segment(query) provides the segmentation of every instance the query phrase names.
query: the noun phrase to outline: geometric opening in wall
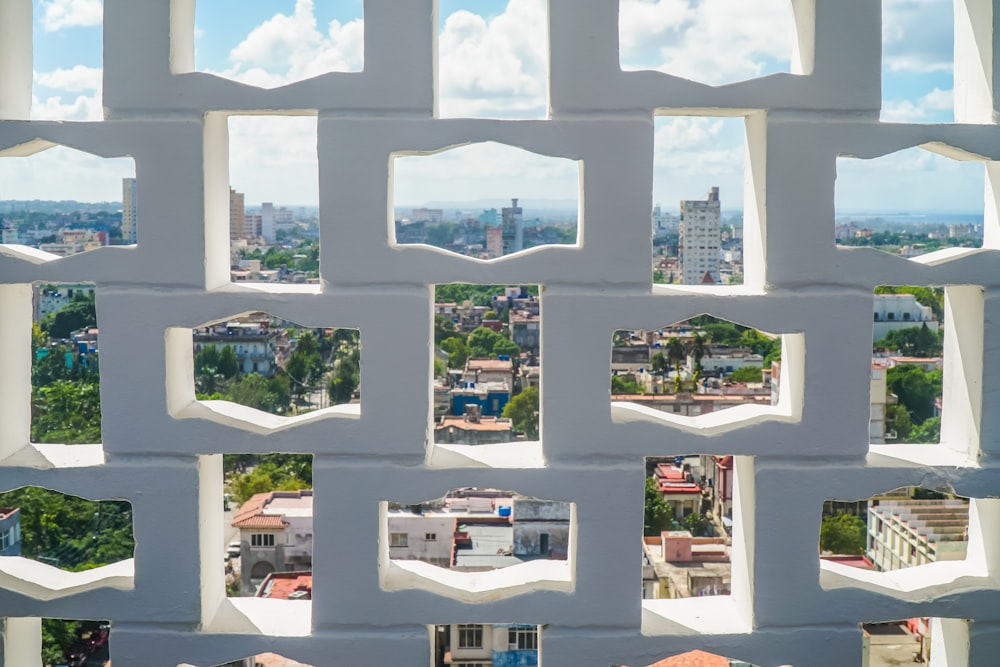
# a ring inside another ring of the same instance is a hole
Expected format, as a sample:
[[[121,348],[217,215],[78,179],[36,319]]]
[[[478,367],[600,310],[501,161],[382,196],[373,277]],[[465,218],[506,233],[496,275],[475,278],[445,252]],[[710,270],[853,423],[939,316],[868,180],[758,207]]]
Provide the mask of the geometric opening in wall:
[[[886,572],[948,561],[965,560],[969,545],[969,499],[920,487],[903,487],[862,501],[828,500],[824,505],[824,514],[820,534],[820,550],[822,558],[859,568],[879,572]]]
[[[101,0],[92,0],[88,2],[33,2],[34,12],[32,25],[33,71],[32,102],[30,118],[34,120],[90,121],[103,119],[102,91],[103,11]]]
[[[862,636],[863,665],[900,665],[918,663],[940,665],[967,665],[969,656],[968,643],[968,621],[960,619],[918,617],[884,622],[867,622],[860,624]]]
[[[305,664],[275,653],[264,653],[254,655],[238,660],[214,666],[217,667],[257,667],[261,666],[276,667],[312,667],[314,666]]]
[[[204,324],[191,330],[189,354],[193,354],[193,388],[200,406],[216,414],[251,422],[260,428],[278,428],[323,415],[360,416],[360,334],[357,329],[319,328],[304,327],[263,312],[246,313]]]
[[[886,0],[882,5],[882,91],[881,120],[887,122],[928,123],[949,123],[955,121],[955,24],[954,3],[948,0],[926,0],[916,3],[899,0]],[[971,43],[974,37],[970,34],[968,39]]]
[[[439,33],[436,40],[437,56],[435,63],[438,73],[435,98],[438,118],[469,118],[542,119],[547,117],[549,66],[548,3],[543,0],[511,0],[507,2],[483,2],[476,0],[438,0]]]
[[[997,501],[973,499],[957,496],[945,487],[940,490],[912,486],[899,488],[861,501],[832,499],[825,502],[820,530],[820,583],[824,589],[859,588],[905,600],[925,600],[980,586],[989,573],[985,555],[983,526],[995,510]]]
[[[872,444],[917,443],[939,443],[943,410],[944,342],[944,289],[918,286],[883,286],[875,288],[873,334],[872,397],[870,431]]]
[[[787,385],[794,369],[785,366],[800,366],[796,353],[783,361],[783,355],[801,346],[802,334],[772,334],[707,315],[702,315],[654,330],[616,330],[612,338],[610,398],[614,417],[624,419],[626,414],[699,431],[727,427],[767,415],[779,418],[792,417],[792,399],[796,393],[795,388]]]
[[[753,535],[745,530],[745,516],[752,511],[747,490],[740,485],[740,474],[746,472],[747,457],[688,454],[688,455],[645,457],[644,503],[642,549],[642,633],[648,635],[691,633],[721,634],[748,632],[751,614],[749,575],[753,554]]]
[[[134,541],[132,504],[123,500],[90,500],[38,487],[24,487],[0,494],[0,572],[0,578],[4,587],[38,599],[48,600],[102,587],[125,589],[132,588]]]
[[[896,256],[932,265],[963,254],[963,249],[983,248],[984,226],[996,227],[996,220],[984,220],[985,201],[984,192],[985,175],[984,158],[936,143],[898,151],[878,158],[862,159],[844,156],[837,159],[835,240],[838,246],[874,248]]]
[[[656,116],[655,120],[654,155],[654,206],[652,216],[653,244],[653,282],[657,284],[696,286],[737,285],[744,283],[744,223],[755,218],[744,213],[746,123],[743,118],[675,116]],[[705,199],[692,199],[699,193],[708,193]],[[724,211],[721,205],[723,199],[728,202]]]
[[[432,639],[432,667],[498,665],[516,665],[526,667],[536,667],[541,665],[540,654],[542,626],[506,623],[508,624],[461,624],[429,626]]]
[[[0,153],[0,182],[4,183],[4,200],[0,205],[0,244],[7,246],[26,246],[36,251],[19,250],[33,261],[57,259],[90,251],[104,246],[136,243],[137,223],[134,206],[136,190],[130,185],[135,179],[135,162],[130,158],[105,158],[39,140]],[[123,217],[123,198],[131,214]],[[16,247],[5,252],[19,252]]]
[[[791,71],[796,29],[790,0],[757,0],[751,4],[737,1],[714,2],[703,0],[675,3],[668,0],[621,0],[619,18],[620,66],[623,71],[656,70],[670,75],[713,85],[733,83],[772,74]],[[726,49],[713,48],[713,43],[726,43]]]
[[[31,441],[37,443],[94,444],[102,442],[98,333],[96,310],[95,284],[90,283],[33,283],[32,373],[32,406]]]
[[[545,500],[527,497],[512,491],[468,487],[447,492],[442,498],[414,504],[395,502],[381,502],[380,573],[384,590],[417,588],[468,602],[507,597],[541,589],[569,591],[573,588],[575,504],[571,502]]]
[[[484,142],[432,152],[397,154],[391,159],[393,202],[390,241],[394,247],[413,245],[431,246],[460,256],[486,261],[507,257],[539,246],[558,245],[578,247],[581,241],[580,224],[581,161],[546,156],[496,142]]]
[[[41,623],[41,664],[46,665],[86,666],[110,664],[109,640],[111,632],[111,623],[105,620],[69,620],[53,618],[42,618]],[[21,621],[38,620],[36,619],[17,619]]]
[[[359,0],[284,1],[275,3],[247,2],[221,2],[217,0],[200,0],[196,3],[195,26],[195,51],[196,69],[260,88],[274,88],[331,72],[361,72],[364,64],[364,36],[363,3]]]
[[[489,450],[505,458],[530,458],[520,445],[539,441],[539,396],[541,365],[540,361],[541,303],[538,286],[442,284],[435,286],[434,325],[434,447],[479,457]]]
[[[300,454],[228,454],[223,457],[223,482],[224,544],[219,545],[224,551],[226,589],[228,597],[254,597],[276,600],[312,600],[313,509],[312,470],[313,456]]]
[[[230,276],[232,282],[299,284],[319,284],[318,178],[317,121],[315,117],[289,116],[229,116],[229,210]]]
[[[691,666],[706,667],[757,667],[745,661],[732,659],[699,650],[695,650],[664,659],[645,666],[648,667],[687,667]],[[610,667],[628,667],[627,665],[613,664]]]
[[[732,568],[730,558],[732,546],[734,457],[698,455],[694,456],[646,457],[647,475],[645,483],[642,599],[674,599],[726,595],[730,595]]]

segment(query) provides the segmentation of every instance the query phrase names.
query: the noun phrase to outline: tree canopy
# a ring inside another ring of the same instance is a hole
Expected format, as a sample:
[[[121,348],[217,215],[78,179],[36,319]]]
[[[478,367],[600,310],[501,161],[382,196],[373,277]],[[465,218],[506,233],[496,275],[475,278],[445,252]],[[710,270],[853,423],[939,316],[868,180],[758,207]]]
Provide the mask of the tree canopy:
[[[528,440],[536,440],[539,435],[539,393],[537,387],[529,387],[513,398],[508,402],[503,411],[502,416],[511,419],[514,432],[523,433]]]
[[[820,551],[838,554],[865,554],[867,529],[866,524],[861,518],[845,513],[823,517],[820,532]]]

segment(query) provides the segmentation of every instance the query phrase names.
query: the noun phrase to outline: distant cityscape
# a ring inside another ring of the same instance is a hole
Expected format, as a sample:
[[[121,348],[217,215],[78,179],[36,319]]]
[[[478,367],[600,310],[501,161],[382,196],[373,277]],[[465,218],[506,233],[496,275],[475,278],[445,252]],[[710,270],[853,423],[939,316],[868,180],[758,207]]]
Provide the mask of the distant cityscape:
[[[540,440],[542,295],[538,285],[456,285],[437,285],[434,298],[433,446],[468,452]],[[609,402],[660,412],[665,420],[691,420],[736,407],[772,410],[781,404],[785,337],[707,315],[651,329],[620,329],[610,339]],[[357,330],[303,327],[262,312],[209,322],[191,330],[196,399],[210,405],[226,402],[285,418],[325,409],[361,410],[363,343]],[[557,576],[573,555],[571,503],[525,496],[515,489],[463,488],[413,506],[386,498],[386,566],[414,573],[414,561],[460,574],[511,567],[543,568]],[[736,457],[680,453],[646,460],[644,534],[641,541],[643,599],[656,600],[731,594],[733,550],[740,547]],[[221,545],[228,595],[303,601],[312,599],[313,494],[310,455],[229,455],[224,460],[225,543]],[[940,442],[944,356],[944,290],[919,286],[881,286],[873,295],[869,438],[872,446]],[[829,499],[823,508],[817,555],[830,567],[884,572],[966,557],[970,500],[934,489],[907,487],[862,500]],[[34,285],[32,441],[68,444],[100,443],[99,344],[95,286],[87,283]],[[130,557],[134,546],[129,503],[73,501],[75,521],[56,542],[32,517],[64,499],[57,492],[31,488],[0,495],[0,555],[32,558],[63,569],[99,566]],[[526,213],[525,202],[513,197],[507,206],[479,210],[419,207],[396,212],[394,243],[429,245],[477,259],[495,259],[541,245],[577,242],[576,212]],[[743,282],[743,219],[737,212],[723,216],[721,190],[712,186],[705,199],[680,201],[676,215],[656,205],[651,219],[653,280],[661,284],[731,285]],[[319,283],[319,222],[317,209],[246,205],[244,194],[230,189],[231,279],[233,282]],[[1,202],[4,244],[25,244],[59,256],[142,241],[137,181],[123,179],[123,203]],[[856,214],[839,219],[832,235],[838,245],[868,246],[908,258],[946,247],[979,247],[983,218],[964,214]],[[434,665],[537,666],[541,627],[514,623],[441,625],[433,629]],[[73,644],[50,649],[53,656],[106,654],[107,624],[66,621]],[[900,622],[903,631],[919,639],[918,653],[928,652],[930,625],[920,618]],[[226,667],[255,667],[273,658],[256,655]],[[877,637],[886,628],[865,625],[865,632]]]

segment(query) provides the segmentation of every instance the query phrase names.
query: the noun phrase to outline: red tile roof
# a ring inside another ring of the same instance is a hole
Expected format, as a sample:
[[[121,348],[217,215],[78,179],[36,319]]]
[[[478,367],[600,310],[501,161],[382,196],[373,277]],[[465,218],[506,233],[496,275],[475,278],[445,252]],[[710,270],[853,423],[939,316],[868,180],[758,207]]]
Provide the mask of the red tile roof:
[[[695,650],[690,652],[668,658],[647,666],[648,667],[730,667],[730,661],[726,658],[699,650]]]
[[[279,515],[266,515],[261,513],[263,509],[271,499],[272,492],[256,494],[243,504],[237,512],[231,525],[240,528],[267,528],[280,529],[289,524]]]
[[[258,592],[257,597],[272,599],[292,600],[297,599],[311,600],[312,577],[311,572],[276,572],[269,575],[262,584]],[[295,592],[304,593],[304,595],[293,596]]]

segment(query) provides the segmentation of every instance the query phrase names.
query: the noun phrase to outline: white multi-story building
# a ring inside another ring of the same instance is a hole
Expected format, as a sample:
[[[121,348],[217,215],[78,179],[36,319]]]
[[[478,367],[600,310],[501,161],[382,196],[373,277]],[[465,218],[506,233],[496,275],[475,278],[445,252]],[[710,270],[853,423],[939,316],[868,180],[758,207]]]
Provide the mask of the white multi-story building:
[[[133,244],[137,243],[137,229],[138,219],[137,180],[134,178],[123,178],[123,198],[122,221],[121,231],[122,230],[123,244]]]
[[[538,665],[539,627],[532,625],[508,625],[459,624],[448,626],[437,626],[435,633],[435,666],[468,667],[530,667]]]
[[[867,556],[878,571],[896,570],[945,560],[963,560],[967,553],[969,509],[968,501],[956,498],[940,499],[876,498],[868,504],[868,539]]]
[[[502,248],[504,256],[521,251],[523,248],[523,210],[518,204],[518,199],[514,198],[512,202],[511,206],[502,208],[501,212],[502,216]]]
[[[253,495],[236,513],[232,526],[240,529],[241,557],[241,596],[252,596],[269,574],[278,571],[310,571],[312,566],[313,520],[313,490],[277,491]]]
[[[680,204],[681,211],[679,252],[682,271],[682,283],[689,285],[708,283],[717,284],[720,280],[721,210],[718,187],[713,187],[706,200],[682,200]]]
[[[652,218],[652,228],[654,237],[661,238],[672,232],[676,232],[678,228],[678,221],[676,217],[668,213],[662,209],[661,205],[657,204],[653,209]]]
[[[920,304],[913,294],[875,294],[874,313],[873,340],[883,339],[890,331],[926,325],[932,331],[937,331],[939,324],[931,308]]]
[[[260,215],[261,219],[260,229],[261,235],[264,239],[266,243],[271,244],[275,243],[276,239],[275,212],[274,206],[272,202],[263,202]]]

